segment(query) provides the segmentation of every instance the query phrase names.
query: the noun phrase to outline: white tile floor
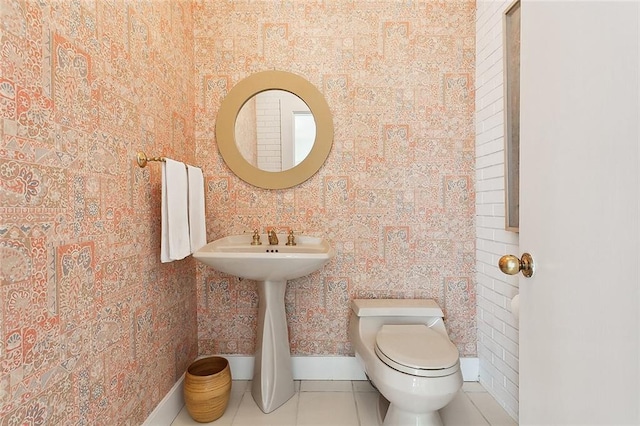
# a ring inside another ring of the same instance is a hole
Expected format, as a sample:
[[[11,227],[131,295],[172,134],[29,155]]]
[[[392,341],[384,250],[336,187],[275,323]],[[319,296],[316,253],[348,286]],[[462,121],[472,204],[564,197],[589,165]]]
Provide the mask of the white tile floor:
[[[297,392],[289,401],[270,414],[263,414],[253,400],[250,392],[251,388],[249,381],[233,381],[232,389],[229,403],[224,415],[217,420],[208,424],[219,426],[374,426],[378,425],[376,414],[377,410],[378,392],[365,381],[296,381]],[[440,412],[445,426],[513,426],[518,425],[499,405],[478,382],[465,382],[462,389],[454,400]],[[185,407],[173,421],[172,426],[188,426],[203,425],[192,420]]]

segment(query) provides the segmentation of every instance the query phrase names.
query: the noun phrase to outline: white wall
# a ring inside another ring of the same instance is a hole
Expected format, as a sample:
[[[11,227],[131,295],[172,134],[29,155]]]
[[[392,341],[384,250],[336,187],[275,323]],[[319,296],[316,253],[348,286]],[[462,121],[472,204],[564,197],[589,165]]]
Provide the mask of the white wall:
[[[504,170],[503,15],[513,1],[478,1],[476,19],[476,213],[477,296],[478,352],[480,362],[480,381],[513,418],[518,419],[518,323],[511,313],[510,304],[512,297],[518,293],[518,278],[503,275],[496,266],[501,255],[509,253],[519,255],[519,234],[505,231]]]
[[[257,150],[257,165],[259,169],[276,172],[282,170],[281,129],[280,117],[281,113],[280,108],[280,102],[277,90],[270,90],[256,94],[256,128]]]

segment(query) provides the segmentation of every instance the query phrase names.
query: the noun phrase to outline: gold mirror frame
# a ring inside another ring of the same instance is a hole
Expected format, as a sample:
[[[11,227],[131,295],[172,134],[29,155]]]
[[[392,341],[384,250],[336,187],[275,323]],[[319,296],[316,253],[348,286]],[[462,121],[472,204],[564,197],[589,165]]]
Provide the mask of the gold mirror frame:
[[[305,181],[315,174],[324,163],[332,147],[334,130],[331,113],[322,93],[313,85],[305,79],[295,74],[282,71],[264,71],[252,75],[244,79],[235,85],[224,99],[219,109],[215,132],[219,151],[228,167],[240,178],[246,182],[265,189],[282,189],[292,187]],[[264,171],[250,164],[241,154],[236,144],[235,135],[235,124],[237,115],[244,104],[252,97],[261,92],[273,89],[287,91],[299,97],[307,104],[313,115],[316,125],[316,137],[313,147],[308,155],[302,162],[290,169],[278,172]]]

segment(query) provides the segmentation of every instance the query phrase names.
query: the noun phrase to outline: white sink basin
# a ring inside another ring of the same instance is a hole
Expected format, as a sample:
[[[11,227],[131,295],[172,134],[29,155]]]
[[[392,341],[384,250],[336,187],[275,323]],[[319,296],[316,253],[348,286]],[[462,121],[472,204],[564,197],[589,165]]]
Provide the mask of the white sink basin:
[[[252,396],[261,410],[266,413],[272,412],[292,397],[295,392],[284,301],[287,280],[304,276],[319,269],[335,255],[335,250],[323,239],[306,236],[295,236],[296,246],[286,246],[287,235],[278,235],[279,245],[269,245],[267,234],[259,235],[263,245],[251,245],[253,234],[245,234],[225,237],[209,243],[193,254],[196,259],[219,271],[240,277],[256,280],[259,300],[257,337],[252,386]]]
[[[326,241],[320,238],[305,236],[295,236],[296,246],[286,246],[287,235],[277,235],[280,243],[276,245],[269,245],[266,233],[261,235],[262,245],[251,245],[252,234],[245,234],[225,237],[214,241],[206,245],[194,253],[193,257],[219,271],[232,275],[244,278],[262,281],[275,281],[288,280],[304,276],[317,270],[332,258],[335,252]]]

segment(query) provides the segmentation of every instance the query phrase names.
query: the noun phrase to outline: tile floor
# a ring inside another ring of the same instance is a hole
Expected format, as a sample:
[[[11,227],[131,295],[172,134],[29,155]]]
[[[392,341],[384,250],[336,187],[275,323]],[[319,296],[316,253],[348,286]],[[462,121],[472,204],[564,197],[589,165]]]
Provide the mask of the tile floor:
[[[288,402],[270,414],[263,414],[253,400],[250,392],[251,388],[249,381],[233,381],[229,404],[223,416],[210,424],[217,426],[373,426],[379,425],[376,414],[377,410],[378,392],[365,381],[296,381],[297,392]],[[518,425],[499,405],[487,391],[477,382],[465,382],[458,396],[446,407],[440,413],[445,426],[513,426]],[[203,425],[192,420],[185,407],[173,421],[172,426],[188,426]]]

